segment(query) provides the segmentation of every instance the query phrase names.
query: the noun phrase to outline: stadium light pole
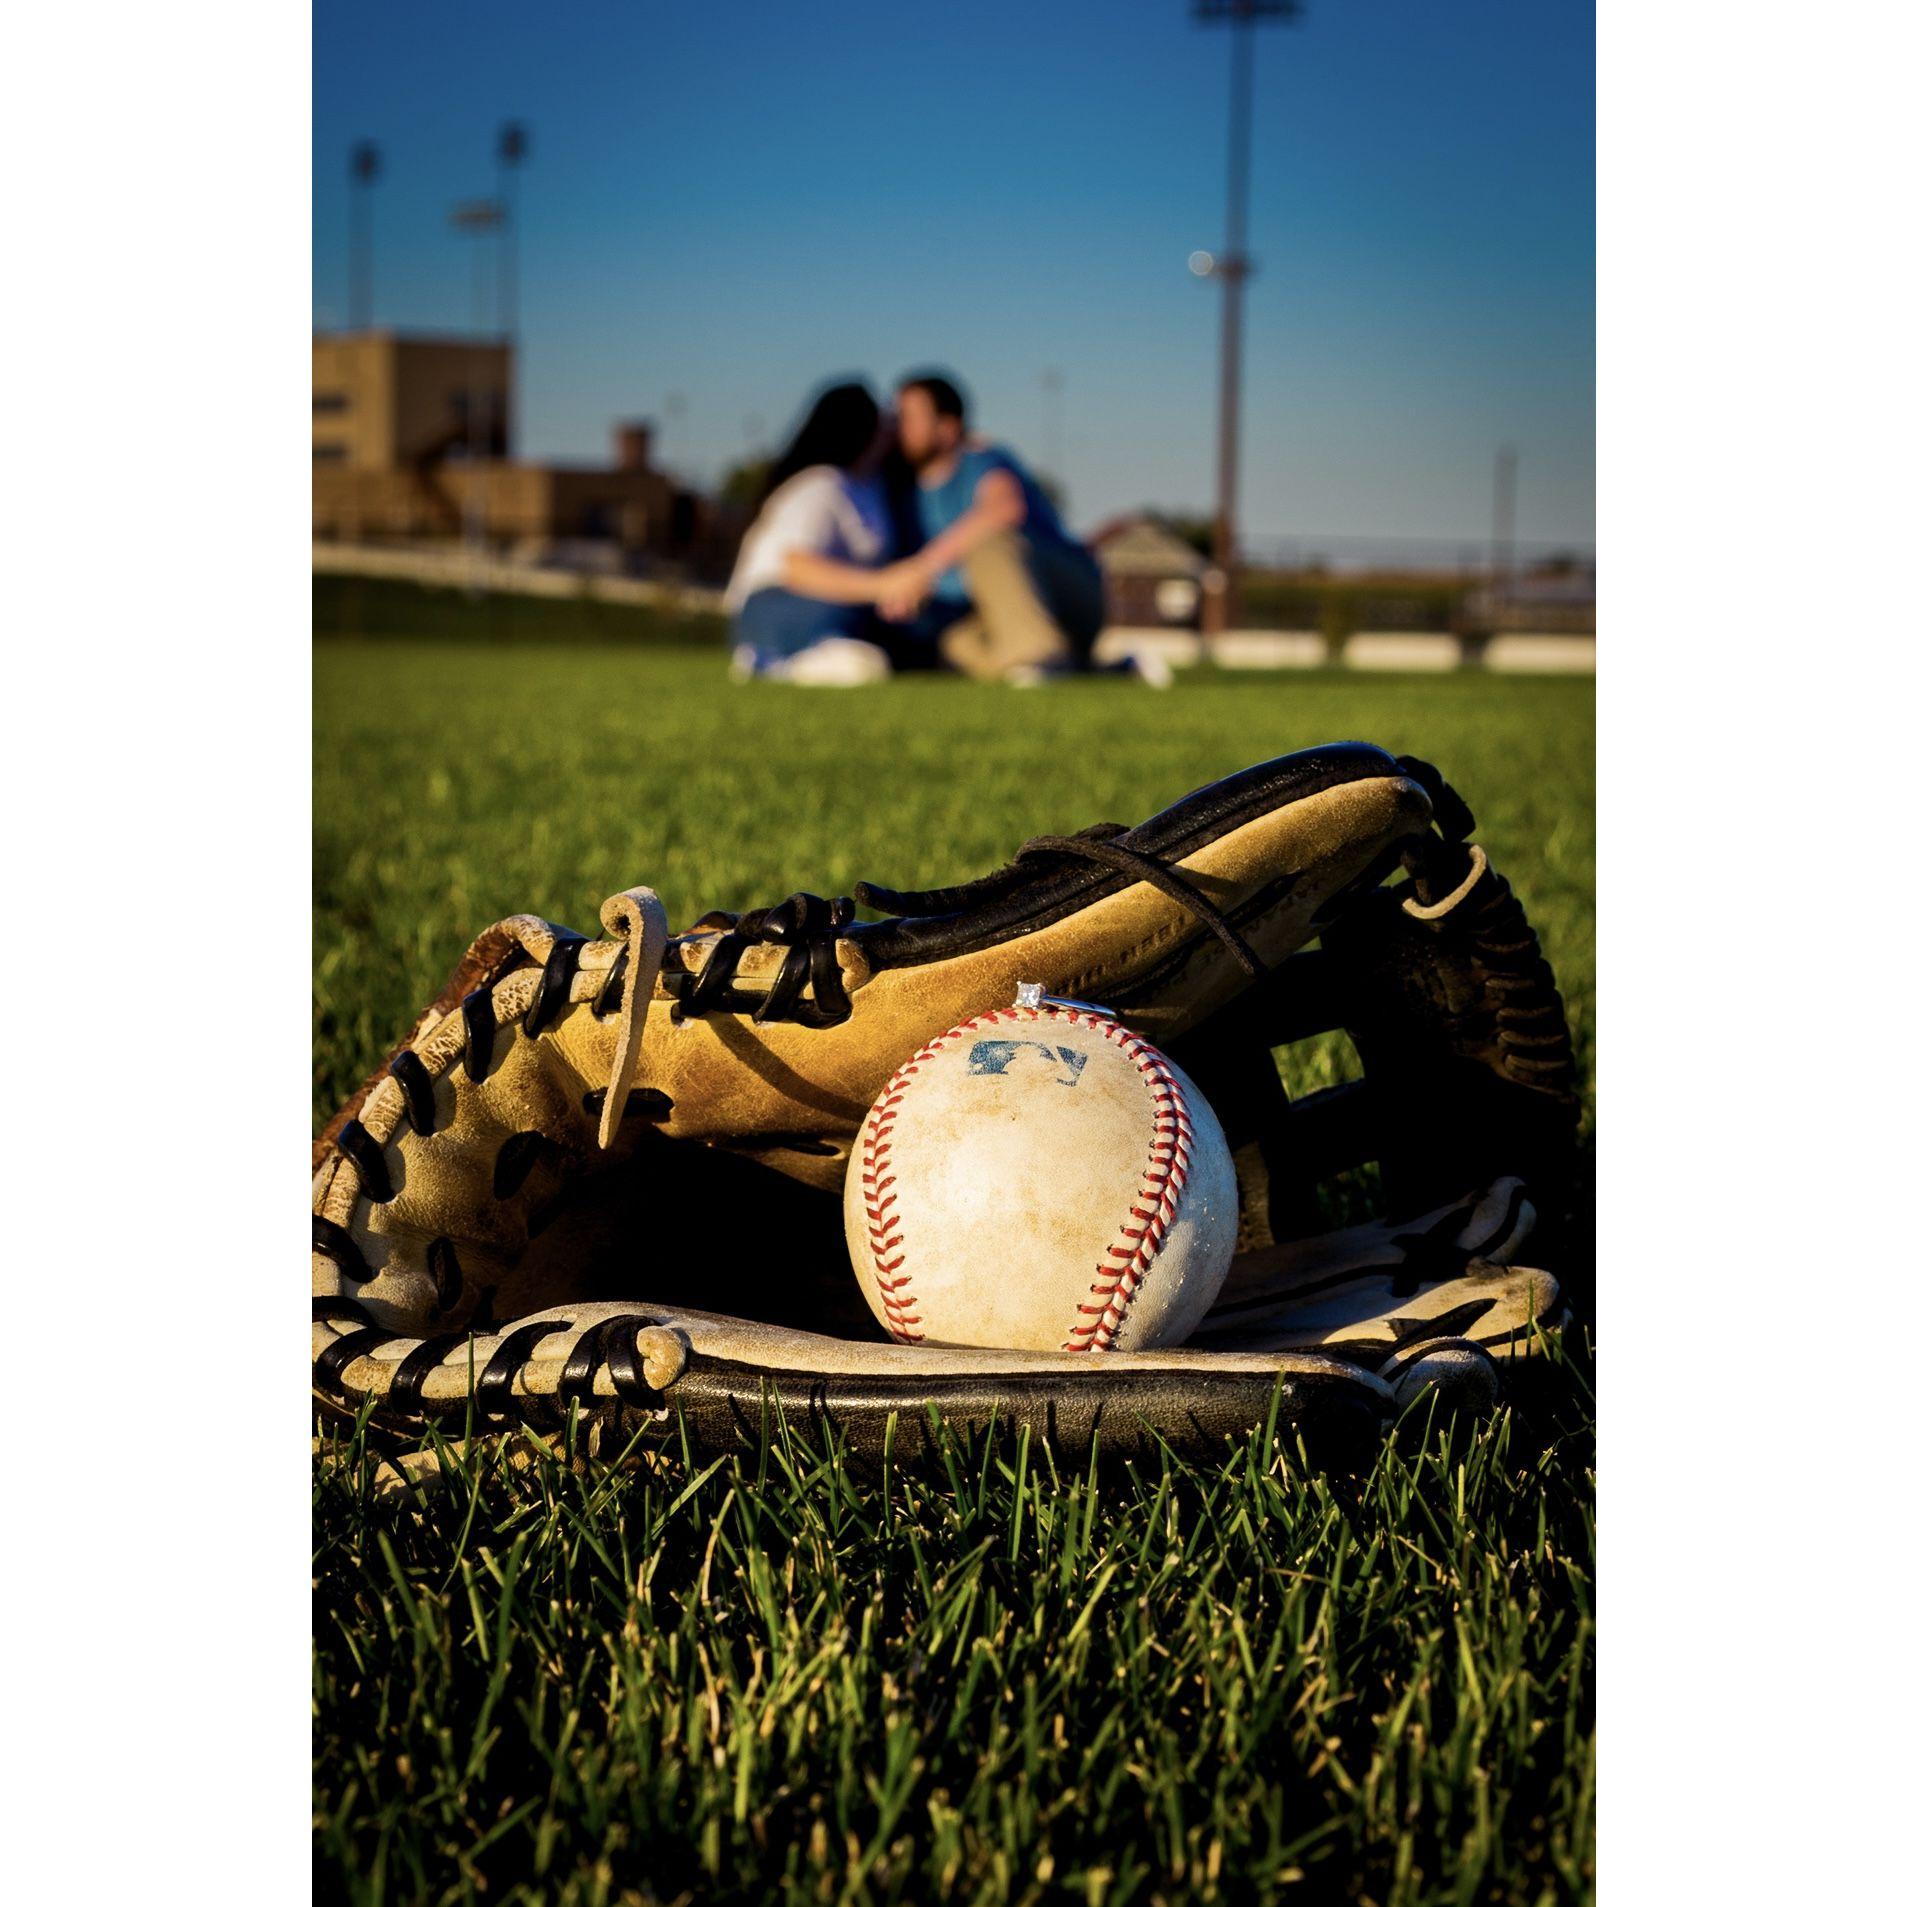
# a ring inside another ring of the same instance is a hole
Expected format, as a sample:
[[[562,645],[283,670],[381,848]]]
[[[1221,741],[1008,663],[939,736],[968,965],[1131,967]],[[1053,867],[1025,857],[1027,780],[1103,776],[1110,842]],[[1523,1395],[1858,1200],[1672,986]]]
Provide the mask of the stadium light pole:
[[[370,324],[372,280],[371,232],[371,189],[382,171],[381,152],[375,143],[365,139],[354,144],[349,157],[350,199],[350,258],[349,327],[353,330],[367,329]]]
[[[500,208],[498,281],[497,298],[500,330],[511,357],[506,371],[504,433],[506,450],[517,429],[516,386],[516,361],[518,342],[518,201],[516,189],[516,173],[529,152],[529,132],[523,123],[509,120],[500,127],[497,144],[498,186],[497,202]]]
[[[1515,565],[1515,534],[1518,452],[1514,445],[1504,444],[1496,452],[1493,492],[1493,552],[1494,586],[1500,610],[1513,582]]]
[[[471,378],[465,401],[465,442],[471,465],[464,509],[466,545],[473,567],[484,527],[481,466],[491,452],[490,417],[482,353],[485,336],[484,283],[484,238],[500,229],[504,209],[495,198],[460,202],[451,210],[451,226],[473,240]]]
[[[1238,457],[1240,440],[1241,366],[1244,284],[1252,269],[1245,246],[1249,189],[1253,28],[1260,24],[1293,24],[1303,15],[1300,0],[1192,0],[1194,23],[1226,25],[1232,30],[1227,172],[1225,251],[1217,255],[1196,251],[1189,262],[1195,275],[1217,278],[1222,293],[1213,556],[1202,601],[1201,628],[1208,637],[1228,628],[1235,618],[1239,543],[1237,523]]]

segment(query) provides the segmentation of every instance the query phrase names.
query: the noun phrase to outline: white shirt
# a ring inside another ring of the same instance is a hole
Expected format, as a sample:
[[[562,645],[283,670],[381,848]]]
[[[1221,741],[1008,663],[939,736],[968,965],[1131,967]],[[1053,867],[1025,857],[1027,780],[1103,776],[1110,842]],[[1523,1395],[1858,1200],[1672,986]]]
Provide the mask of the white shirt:
[[[784,565],[789,554],[800,551],[869,568],[883,561],[890,540],[887,512],[880,490],[832,466],[814,466],[795,474],[770,494],[742,542],[723,604],[732,613],[759,590],[786,585]]]

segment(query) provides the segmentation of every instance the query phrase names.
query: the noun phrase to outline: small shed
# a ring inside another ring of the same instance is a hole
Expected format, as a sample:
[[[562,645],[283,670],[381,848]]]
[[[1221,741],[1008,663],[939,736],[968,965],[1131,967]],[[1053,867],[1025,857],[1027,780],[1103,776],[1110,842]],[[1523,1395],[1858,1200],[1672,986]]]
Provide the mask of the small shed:
[[[1171,628],[1195,626],[1198,620],[1203,576],[1208,560],[1194,547],[1156,517],[1142,512],[1115,518],[1095,531],[1089,539],[1105,578],[1107,624],[1114,627]]]

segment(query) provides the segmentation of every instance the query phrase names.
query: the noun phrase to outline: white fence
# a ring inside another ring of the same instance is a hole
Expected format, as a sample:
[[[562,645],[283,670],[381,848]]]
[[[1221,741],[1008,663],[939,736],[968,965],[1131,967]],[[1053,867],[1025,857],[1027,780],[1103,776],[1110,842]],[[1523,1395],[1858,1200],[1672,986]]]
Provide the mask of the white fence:
[[[313,543],[313,573],[342,574],[551,598],[578,598],[704,614],[719,614],[722,594],[714,589],[538,567],[446,546],[404,547]],[[1343,666],[1364,671],[1443,672],[1469,666],[1496,672],[1594,674],[1594,636],[1500,635],[1482,639],[1468,651],[1460,638],[1444,632],[1368,631],[1351,634],[1343,644]],[[1318,632],[1294,630],[1235,630],[1212,638],[1208,658],[1221,669],[1317,669],[1330,661],[1327,640]],[[1105,662],[1145,651],[1177,666],[1191,666],[1207,654],[1197,634],[1187,630],[1107,628],[1095,651]]]
[[[1444,632],[1368,631],[1351,634],[1343,645],[1342,666],[1361,671],[1402,672],[1444,672],[1472,666],[1493,672],[1592,674],[1596,671],[1594,636],[1500,635],[1480,639],[1467,650],[1461,638]],[[1330,663],[1326,637],[1314,631],[1236,630],[1211,638],[1208,658],[1219,668],[1245,670],[1320,668]],[[1096,652],[1103,661],[1148,651],[1175,666],[1189,666],[1201,659],[1201,639],[1191,631],[1109,627],[1100,637]]]

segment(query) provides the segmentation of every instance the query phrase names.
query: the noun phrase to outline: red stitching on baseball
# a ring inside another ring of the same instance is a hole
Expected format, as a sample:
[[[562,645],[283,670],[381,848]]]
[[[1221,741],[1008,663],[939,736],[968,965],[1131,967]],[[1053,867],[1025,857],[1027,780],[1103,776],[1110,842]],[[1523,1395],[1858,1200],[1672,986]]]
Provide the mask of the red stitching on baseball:
[[[1113,1347],[1133,1299],[1159,1250],[1177,1207],[1177,1195],[1183,1190],[1193,1148],[1189,1112],[1176,1079],[1162,1055],[1146,1041],[1115,1023],[1092,1021],[1135,1061],[1153,1100],[1154,1129],[1146,1163],[1156,1169],[1140,1175],[1145,1189],[1128,1213],[1141,1227],[1119,1226],[1119,1236],[1136,1241],[1132,1246],[1109,1244],[1091,1289],[1099,1304],[1076,1307],[1089,1322],[1073,1327],[1063,1349],[1071,1351],[1105,1350]]]
[[[1099,1302],[1075,1307],[1090,1323],[1072,1327],[1064,1351],[1106,1350],[1113,1347],[1128,1310],[1176,1214],[1178,1194],[1184,1190],[1193,1148],[1190,1114],[1171,1068],[1155,1047],[1113,1020],[1071,1009],[1013,1007],[978,1014],[930,1040],[897,1070],[870,1111],[863,1157],[863,1203],[873,1269],[890,1335],[903,1342],[920,1343],[924,1337],[916,1298],[900,1295],[912,1276],[896,1277],[905,1256],[894,1251],[904,1240],[895,1233],[897,1190],[880,1199],[896,1181],[889,1171],[897,1112],[909,1085],[932,1056],[982,1026],[1053,1018],[1093,1027],[1133,1059],[1153,1101],[1153,1128],[1139,1200],[1128,1211],[1142,1229],[1118,1228],[1121,1236],[1136,1241],[1130,1246],[1108,1245],[1089,1288]]]

